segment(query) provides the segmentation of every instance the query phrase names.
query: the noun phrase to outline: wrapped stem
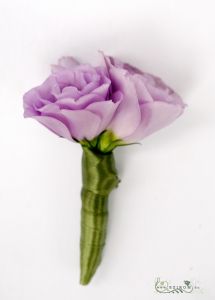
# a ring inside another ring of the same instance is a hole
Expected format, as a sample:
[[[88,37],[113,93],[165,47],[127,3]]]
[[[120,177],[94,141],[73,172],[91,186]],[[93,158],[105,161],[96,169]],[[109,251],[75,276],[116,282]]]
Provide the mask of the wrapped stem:
[[[82,202],[81,217],[81,229],[80,252],[81,250],[80,261],[81,270],[80,283],[84,285],[89,283],[101,261],[103,248],[105,244],[108,216],[108,197],[110,193],[118,184],[119,180],[117,176],[113,154],[114,153],[97,153],[86,147],[83,147],[82,168],[82,173],[83,185],[81,193]]]

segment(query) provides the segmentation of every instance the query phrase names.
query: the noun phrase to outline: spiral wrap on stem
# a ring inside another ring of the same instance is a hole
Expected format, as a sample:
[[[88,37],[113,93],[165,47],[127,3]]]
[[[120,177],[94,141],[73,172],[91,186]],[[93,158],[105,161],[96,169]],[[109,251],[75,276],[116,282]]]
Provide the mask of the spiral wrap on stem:
[[[108,197],[110,193],[118,184],[119,180],[117,176],[117,172],[115,166],[114,157],[112,152],[108,153],[98,153],[86,147],[83,147],[82,168],[82,175],[83,185],[81,193],[82,202],[81,217],[81,230],[80,251],[81,249],[80,261],[81,271],[80,282],[83,286],[89,283],[102,259],[102,251],[105,244],[108,216]]]

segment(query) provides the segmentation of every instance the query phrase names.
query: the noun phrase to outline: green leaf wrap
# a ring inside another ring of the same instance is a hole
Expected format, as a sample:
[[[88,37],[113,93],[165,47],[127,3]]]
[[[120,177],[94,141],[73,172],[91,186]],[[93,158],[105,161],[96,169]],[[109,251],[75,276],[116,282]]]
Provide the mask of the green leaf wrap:
[[[114,157],[112,152],[108,153],[97,153],[86,147],[83,147],[82,168],[82,173],[83,185],[81,193],[82,202],[81,219],[81,230],[80,251],[81,249],[80,262],[81,270],[80,283],[84,285],[88,284],[96,271],[97,268],[101,261],[103,248],[105,244],[108,216],[108,197],[110,193],[118,184],[119,180],[117,176],[117,172],[115,166]]]

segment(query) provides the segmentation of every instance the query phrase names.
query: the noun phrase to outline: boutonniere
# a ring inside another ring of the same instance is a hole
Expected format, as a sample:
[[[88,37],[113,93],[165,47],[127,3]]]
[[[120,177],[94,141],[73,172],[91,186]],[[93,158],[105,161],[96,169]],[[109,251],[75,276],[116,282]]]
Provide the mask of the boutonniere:
[[[83,286],[89,283],[102,259],[102,252],[105,242],[108,218],[108,197],[111,192],[119,183],[113,152],[116,147],[123,146],[138,142],[147,136],[171,123],[182,114],[185,106],[178,94],[176,93],[159,78],[113,58],[102,54],[104,64],[94,67],[89,64],[81,64],[72,57],[64,57],[60,59],[57,65],[53,65],[51,75],[40,85],[27,92],[24,96],[24,116],[34,118],[57,135],[79,144],[82,148],[83,153],[82,162],[82,174],[83,186],[81,192],[82,205],[81,214],[80,263],[81,271],[80,282]]]

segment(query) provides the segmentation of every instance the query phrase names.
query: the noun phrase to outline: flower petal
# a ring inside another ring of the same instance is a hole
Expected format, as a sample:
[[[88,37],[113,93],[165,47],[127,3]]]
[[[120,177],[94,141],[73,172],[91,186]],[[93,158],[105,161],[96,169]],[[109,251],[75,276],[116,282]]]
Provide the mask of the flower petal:
[[[79,90],[78,91],[77,87],[71,86],[67,86],[63,88],[61,93],[55,96],[58,100],[60,99],[69,98],[75,99],[79,98],[81,94]]]
[[[174,121],[175,119],[181,115],[183,111],[183,107],[180,105],[170,104],[162,102],[156,101],[154,102],[146,103],[141,105],[141,122],[137,129],[129,136],[125,137],[124,140],[130,142],[137,142],[156,131],[168,125]]]
[[[50,103],[50,101],[43,99],[39,94],[37,88],[33,88],[26,93],[24,94],[23,99],[24,113],[24,117],[29,117],[40,114],[38,112],[38,108],[44,107],[42,106]]]
[[[59,65],[65,68],[72,68],[80,64],[79,63],[74,57],[69,56],[65,56],[61,58],[58,61],[58,65]]]
[[[51,75],[39,86],[35,88],[41,97],[42,98],[50,101],[53,102],[55,101],[55,94],[59,94],[60,92],[60,87],[55,77]]]
[[[117,58],[111,56],[107,56],[101,51],[99,51],[103,58],[108,69],[112,66],[116,66],[115,67],[124,69],[128,71],[130,75],[131,74],[143,74],[143,72],[137,68],[127,63],[122,62],[122,61]]]
[[[84,87],[81,92],[82,95],[86,95],[86,94],[90,93],[97,88],[98,88],[99,84],[99,82],[97,81],[92,81],[90,82],[84,86]]]
[[[81,97],[77,100],[76,100],[72,98],[68,98],[60,99],[55,102],[61,109],[70,109],[79,110],[84,108],[91,103],[104,100],[98,95],[93,93],[92,94],[88,94]]]
[[[99,132],[101,132],[105,130],[111,121],[117,108],[120,103],[121,102],[117,102],[115,103],[111,100],[107,101],[105,101],[95,102],[87,106],[86,109],[87,110],[92,112],[99,116],[101,119],[100,125],[99,128]]]
[[[75,59],[72,57],[63,57],[58,60],[58,64],[56,65],[52,65],[51,67],[52,73],[55,73],[61,71],[65,69],[72,69],[78,65],[79,65],[79,62]]]
[[[118,91],[123,93],[123,98],[109,127],[118,137],[122,138],[129,135],[136,129],[140,122],[141,116],[139,104],[134,84],[131,79],[129,75],[125,70],[116,68],[112,66],[109,71],[111,77],[113,89],[115,89],[111,92]]]
[[[138,74],[134,74],[133,76],[132,74],[132,81],[133,81],[135,86],[138,99],[140,103],[151,102],[153,102],[153,99],[149,92],[145,83],[143,79],[143,76]]]
[[[107,97],[110,86],[110,83],[105,83],[96,88],[92,91],[93,93],[99,95],[102,99],[106,99]]]
[[[69,140],[73,140],[72,139],[71,135],[68,129],[62,122],[57,119],[53,117],[47,116],[33,116],[32,118],[36,119],[38,121],[43,125],[56,134],[61,137],[65,138]]]
[[[66,116],[68,121],[70,124],[70,130],[72,133],[72,137],[80,141],[80,140],[86,139],[90,140],[97,136],[99,133],[99,128],[101,120],[100,117],[89,111],[85,110],[79,110],[71,111],[73,110],[62,109],[61,112],[64,116]]]

